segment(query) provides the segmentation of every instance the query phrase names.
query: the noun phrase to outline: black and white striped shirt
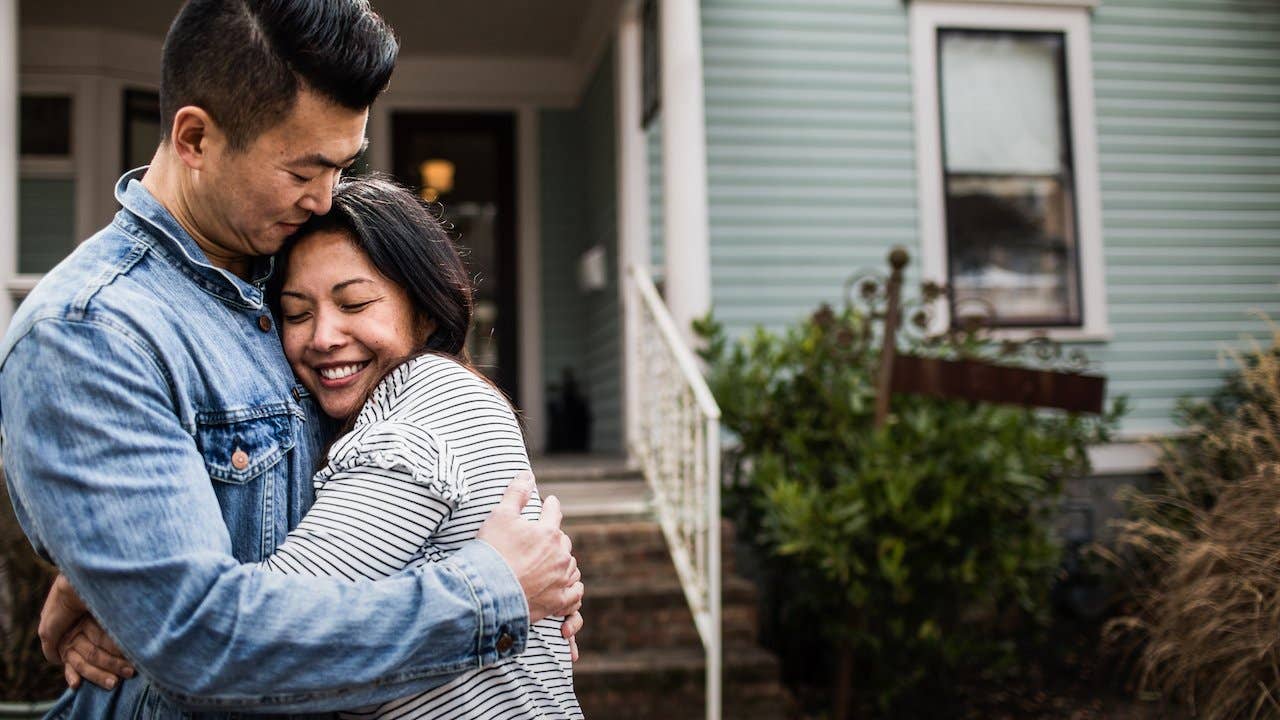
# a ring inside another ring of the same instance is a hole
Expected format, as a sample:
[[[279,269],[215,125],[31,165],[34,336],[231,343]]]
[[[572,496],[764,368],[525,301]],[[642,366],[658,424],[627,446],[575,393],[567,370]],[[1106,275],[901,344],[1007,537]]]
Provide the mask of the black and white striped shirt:
[[[508,402],[486,382],[451,359],[426,354],[397,367],[376,389],[361,411],[352,431],[338,439],[329,451],[328,464],[315,475],[316,500],[311,510],[263,566],[280,573],[337,576],[354,580],[383,578],[418,564],[443,560],[472,538],[517,472],[531,469],[520,428]],[[547,618],[532,625],[524,654],[470,673],[429,692],[342,714],[351,718],[473,718],[477,720],[582,719],[574,689],[568,645],[560,633],[562,618]],[[539,517],[542,503],[536,494],[523,513],[529,520]]]

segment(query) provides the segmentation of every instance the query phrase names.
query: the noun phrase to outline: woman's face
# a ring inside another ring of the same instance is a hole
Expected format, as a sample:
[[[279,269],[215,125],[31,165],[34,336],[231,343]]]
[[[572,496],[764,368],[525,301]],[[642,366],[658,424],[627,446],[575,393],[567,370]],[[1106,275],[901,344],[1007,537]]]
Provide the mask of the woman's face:
[[[299,240],[291,253],[281,295],[283,347],[297,378],[315,396],[325,413],[334,418],[346,418],[357,412],[368,390],[383,374],[424,342],[431,329],[416,322],[412,305],[405,290],[379,273],[345,231],[316,232]]]

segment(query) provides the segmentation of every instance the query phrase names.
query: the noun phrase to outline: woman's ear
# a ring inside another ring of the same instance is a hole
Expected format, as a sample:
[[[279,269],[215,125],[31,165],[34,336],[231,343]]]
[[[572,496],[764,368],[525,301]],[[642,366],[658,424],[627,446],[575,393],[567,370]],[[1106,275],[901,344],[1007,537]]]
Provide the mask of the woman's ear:
[[[420,346],[425,347],[438,328],[437,322],[433,319],[425,316],[419,316],[416,329],[418,337],[420,338]]]

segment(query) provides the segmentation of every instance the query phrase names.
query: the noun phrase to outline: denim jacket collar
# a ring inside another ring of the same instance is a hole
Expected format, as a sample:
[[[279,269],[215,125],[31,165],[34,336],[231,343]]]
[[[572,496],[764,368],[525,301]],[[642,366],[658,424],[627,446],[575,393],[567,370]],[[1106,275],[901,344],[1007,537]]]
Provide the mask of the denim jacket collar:
[[[257,258],[253,265],[252,280],[247,282],[229,271],[212,265],[203,251],[176,219],[140,182],[149,166],[144,166],[125,173],[116,183],[114,194],[121,206],[148,227],[149,233],[164,245],[180,268],[202,289],[227,302],[257,310],[262,308],[264,300],[264,288],[274,266],[274,258]]]

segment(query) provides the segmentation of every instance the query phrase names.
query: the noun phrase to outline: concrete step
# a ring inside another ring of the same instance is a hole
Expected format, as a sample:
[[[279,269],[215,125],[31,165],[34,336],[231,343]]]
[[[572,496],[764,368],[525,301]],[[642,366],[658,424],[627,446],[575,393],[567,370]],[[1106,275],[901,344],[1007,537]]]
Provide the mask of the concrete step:
[[[566,522],[577,521],[640,520],[653,518],[649,490],[642,479],[562,480],[546,480],[538,479],[539,492],[543,498],[555,495],[560,501]]]
[[[581,659],[575,666],[575,686],[586,717],[616,720],[700,720],[705,717],[705,655],[700,647],[605,653],[583,651]],[[724,717],[739,720],[783,720],[794,715],[793,702],[778,681],[779,670],[776,658],[759,648],[747,647],[724,653]]]
[[[594,653],[615,653],[633,650],[700,647],[701,642],[682,588],[673,578],[662,581],[640,580],[606,580],[589,583],[582,611],[588,622],[578,637],[579,647]],[[757,640],[758,624],[755,586],[743,579],[731,576],[725,578],[722,590],[722,636],[725,647],[735,650],[754,646]]]
[[[623,457],[603,455],[586,454],[584,455],[545,455],[531,458],[532,467],[539,484],[546,482],[586,482],[604,480],[635,479],[641,478],[640,471]]]
[[[563,528],[573,541],[574,553],[587,583],[607,580],[675,581],[676,576],[669,550],[659,524],[653,519],[577,519],[567,517]],[[723,521],[722,526],[722,549],[732,548],[733,534],[731,525]],[[722,569],[725,577],[734,573],[733,552],[722,552]]]

